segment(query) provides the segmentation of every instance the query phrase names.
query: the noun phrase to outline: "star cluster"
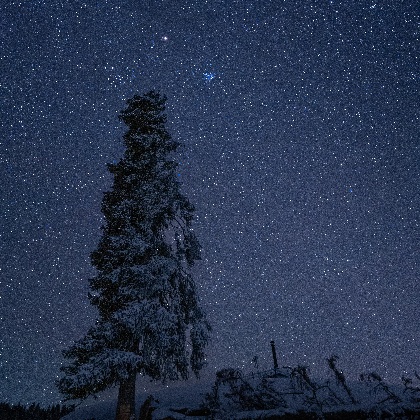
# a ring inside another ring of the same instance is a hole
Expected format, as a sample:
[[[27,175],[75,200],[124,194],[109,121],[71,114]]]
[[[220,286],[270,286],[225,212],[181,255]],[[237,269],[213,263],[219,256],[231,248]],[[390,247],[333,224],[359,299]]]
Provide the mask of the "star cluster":
[[[208,375],[223,367],[238,367],[250,371],[257,355],[261,367],[271,367],[269,341],[275,339],[280,365],[306,364],[321,375],[326,357],[337,353],[344,371],[354,375],[373,369],[391,381],[419,367],[420,330],[419,237],[420,174],[418,85],[419,8],[414,1],[241,1],[161,0],[153,2],[110,0],[99,1],[15,0],[6,3],[1,14],[1,61],[0,210],[0,401],[54,403],[60,398],[54,386],[62,361],[61,350],[83,335],[96,316],[87,299],[88,279],[94,274],[88,258],[100,238],[102,193],[112,186],[105,164],[121,157],[123,128],[116,117],[128,97],[155,88],[168,96],[168,131],[183,145],[178,155],[179,176],[186,194],[196,206],[195,229],[203,247],[203,258],[195,273],[201,299],[214,331],[208,358]]]

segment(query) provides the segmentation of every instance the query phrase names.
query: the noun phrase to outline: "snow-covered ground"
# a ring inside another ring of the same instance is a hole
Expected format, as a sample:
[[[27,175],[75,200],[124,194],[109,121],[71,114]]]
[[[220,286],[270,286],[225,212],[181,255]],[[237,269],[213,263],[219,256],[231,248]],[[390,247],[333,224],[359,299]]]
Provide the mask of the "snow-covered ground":
[[[392,385],[387,384],[376,374],[368,374],[359,382],[348,383],[333,375],[325,380],[314,380],[306,371],[299,368],[283,368],[255,375],[243,375],[240,371],[229,369],[219,372],[215,381],[202,381],[194,380],[172,383],[166,386],[156,385],[140,389],[137,400],[137,416],[141,405],[150,394],[154,397],[153,406],[157,408],[153,412],[153,420],[160,420],[165,418],[180,419],[199,419],[210,418],[203,416],[186,416],[186,410],[192,411],[202,407],[204,403],[216,419],[224,420],[231,419],[259,419],[302,411],[320,414],[328,412],[349,411],[358,411],[382,413],[397,413],[401,415],[408,410],[417,411],[420,419],[420,381],[416,378],[411,382]],[[65,420],[112,420],[115,414],[116,404],[116,393],[111,393],[100,400],[94,400],[78,407],[76,411],[65,417]]]
[[[159,419],[171,416],[176,419],[185,419],[185,415],[178,413],[172,410],[193,409],[199,408],[204,399],[206,393],[210,392],[212,385],[214,381],[191,379],[187,381],[172,382],[166,385],[157,384],[144,387],[141,383],[137,385],[138,390],[136,404],[136,412],[138,417],[140,407],[149,395],[153,395],[154,398],[153,405],[156,409],[153,414],[153,419]],[[112,420],[115,416],[117,396],[117,392],[115,390],[101,396],[97,399],[92,399],[82,404],[72,413],[63,418],[63,420]]]

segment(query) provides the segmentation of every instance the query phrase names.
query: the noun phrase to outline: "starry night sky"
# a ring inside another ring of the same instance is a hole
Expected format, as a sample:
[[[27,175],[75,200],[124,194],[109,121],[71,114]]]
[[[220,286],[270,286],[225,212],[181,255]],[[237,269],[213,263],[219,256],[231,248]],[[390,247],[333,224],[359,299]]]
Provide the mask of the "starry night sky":
[[[0,401],[51,403],[60,399],[53,383],[59,372],[62,350],[84,334],[97,316],[87,298],[88,280],[94,273],[88,257],[97,245],[103,220],[100,208],[102,193],[110,188],[112,180],[105,165],[121,158],[124,127],[117,117],[128,98],[155,88],[167,96],[168,131],[183,145],[176,157],[184,192],[196,206],[195,230],[203,247],[203,258],[194,271],[201,299],[214,330],[205,375],[212,376],[217,368],[232,367],[253,371],[252,358],[258,356],[261,370],[272,367],[270,341],[275,339],[280,365],[308,364],[314,374],[322,374],[327,356],[338,354],[341,368],[352,378],[363,371],[374,370],[390,381],[420,369],[419,196],[420,177],[418,25],[420,8],[417,1],[258,0],[123,0],[6,0],[1,5],[0,240]]]

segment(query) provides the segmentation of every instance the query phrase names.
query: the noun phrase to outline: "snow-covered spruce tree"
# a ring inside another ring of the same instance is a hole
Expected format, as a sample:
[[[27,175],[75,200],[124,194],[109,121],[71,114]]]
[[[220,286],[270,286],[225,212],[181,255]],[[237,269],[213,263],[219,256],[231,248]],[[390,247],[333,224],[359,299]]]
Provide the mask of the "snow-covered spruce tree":
[[[63,353],[70,363],[62,368],[64,375],[58,382],[58,388],[67,399],[83,399],[115,385],[119,387],[116,419],[121,420],[132,419],[135,415],[135,382],[138,373],[160,380],[187,379],[189,368],[197,375],[204,364],[204,350],[209,337],[210,327],[200,306],[195,285],[189,269],[200,256],[200,246],[191,226],[194,208],[181,192],[176,176],[176,163],[169,157],[178,147],[165,128],[166,118],[164,112],[166,98],[152,90],[141,97],[137,95],[127,101],[127,108],[121,112],[119,117],[129,128],[123,139],[126,147],[123,158],[116,164],[109,164],[108,168],[114,178],[112,190],[104,194],[102,205],[105,223],[98,247],[91,255],[91,261],[98,273],[90,282],[90,302],[98,308],[99,316],[95,324],[80,341]]]

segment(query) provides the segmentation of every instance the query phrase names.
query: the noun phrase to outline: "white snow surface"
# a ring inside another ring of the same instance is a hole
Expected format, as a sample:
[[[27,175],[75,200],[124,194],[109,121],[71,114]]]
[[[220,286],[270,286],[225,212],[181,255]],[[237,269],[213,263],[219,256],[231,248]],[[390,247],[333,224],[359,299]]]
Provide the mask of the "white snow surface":
[[[379,413],[403,413],[405,409],[415,410],[420,416],[420,384],[414,381],[410,389],[405,388],[402,383],[392,385],[373,379],[346,384],[356,402],[352,402],[348,392],[332,377],[322,380],[310,379],[312,384],[316,384],[316,394],[312,387],[304,385],[290,375],[291,369],[278,369],[275,376],[273,371],[260,374],[238,376],[226,380],[226,376],[218,381],[218,404],[213,409],[214,418],[222,420],[263,419],[271,416],[302,411],[311,411],[320,415],[325,412],[352,411],[360,410]],[[157,384],[144,387],[138,386],[136,420],[141,405],[150,394],[154,397],[153,406],[157,408],[153,411],[153,420],[160,420],[165,418],[197,420],[211,418],[204,416],[186,416],[183,411],[200,409],[207,395],[214,389],[215,381],[191,379],[187,381],[173,382],[166,385]],[[116,392],[115,390],[97,400],[93,400],[78,407],[76,411],[63,418],[67,420],[114,420],[116,405]],[[276,401],[273,406],[264,408],[248,405],[248,401],[257,401],[258,405],[263,400],[272,402],[273,398],[260,397],[264,394],[266,396],[270,394]],[[247,408],[240,404],[240,398],[231,395],[241,388],[240,394],[247,396]],[[265,387],[260,387],[264,381]]]
[[[213,382],[209,380],[203,381],[192,379],[185,381],[170,382],[166,385],[155,383],[145,387],[138,384],[138,389],[136,403],[136,416],[138,416],[140,407],[149,395],[153,395],[154,399],[153,405],[156,409],[153,414],[153,419],[158,419],[170,416],[176,419],[186,419],[185,415],[177,413],[174,410],[185,408],[194,409],[199,408],[203,400],[206,393],[210,392]],[[95,399],[91,399],[82,404],[73,412],[63,418],[63,420],[113,420],[115,417],[117,398],[117,391],[113,390]],[[196,420],[200,417],[194,417]]]

